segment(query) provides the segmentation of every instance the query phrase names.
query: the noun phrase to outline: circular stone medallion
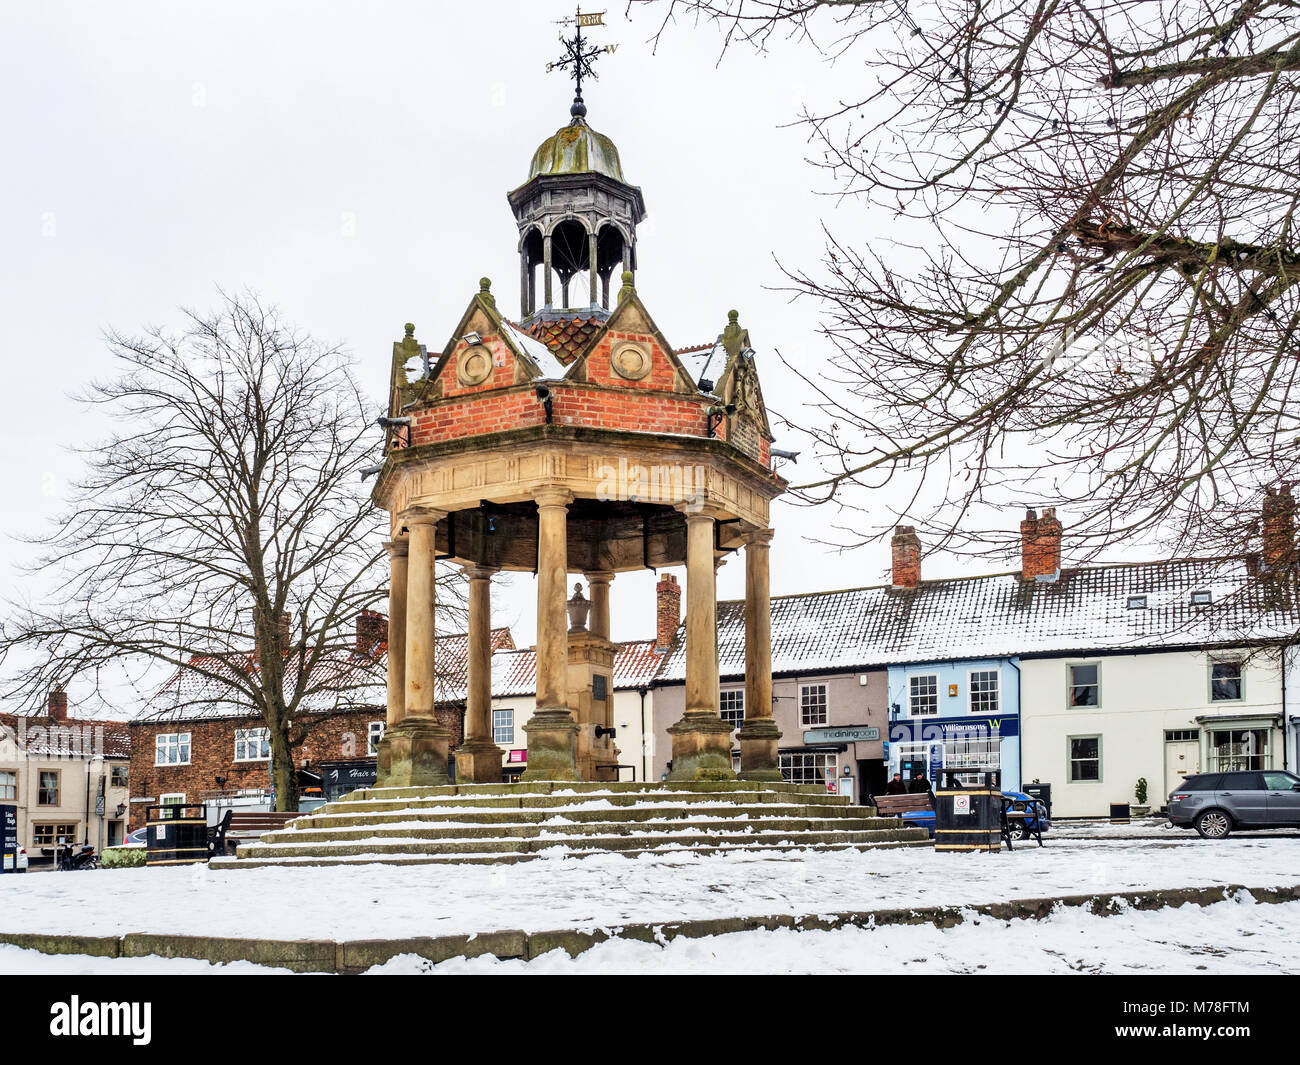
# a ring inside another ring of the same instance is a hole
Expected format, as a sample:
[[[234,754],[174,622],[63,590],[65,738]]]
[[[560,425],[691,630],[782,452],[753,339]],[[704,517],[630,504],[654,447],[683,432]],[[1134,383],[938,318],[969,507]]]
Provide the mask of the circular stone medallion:
[[[474,386],[486,380],[492,372],[492,360],[490,351],[484,345],[475,345],[470,347],[461,355],[458,366],[458,377],[462,386]]]
[[[627,380],[640,380],[649,374],[651,367],[651,359],[649,353],[637,345],[628,344],[623,346],[613,353],[611,360],[611,364],[615,373]]]

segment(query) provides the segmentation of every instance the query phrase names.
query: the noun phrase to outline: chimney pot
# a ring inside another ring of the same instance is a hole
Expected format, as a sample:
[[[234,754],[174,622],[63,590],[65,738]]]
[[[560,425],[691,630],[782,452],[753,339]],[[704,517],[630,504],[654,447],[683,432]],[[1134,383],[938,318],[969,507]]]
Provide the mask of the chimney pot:
[[[1022,544],[1022,578],[1027,581],[1042,577],[1052,577],[1059,573],[1061,562],[1062,525],[1056,516],[1056,507],[1043,508],[1042,517],[1037,517],[1034,509],[1027,509],[1025,518],[1020,525]]]
[[[663,573],[656,587],[656,650],[665,650],[671,644],[680,622],[681,589],[675,576],[671,574]]]
[[[897,525],[891,540],[892,566],[892,583],[895,588],[915,589],[920,582],[921,557],[921,545],[913,526]]]

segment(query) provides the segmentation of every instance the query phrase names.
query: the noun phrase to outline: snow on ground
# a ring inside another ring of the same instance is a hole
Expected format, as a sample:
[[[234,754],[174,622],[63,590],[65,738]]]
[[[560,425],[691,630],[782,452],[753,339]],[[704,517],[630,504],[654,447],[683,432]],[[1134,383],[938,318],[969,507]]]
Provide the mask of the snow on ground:
[[[924,925],[812,932],[784,930],[737,933],[700,939],[676,939],[663,946],[631,941],[606,941],[574,959],[558,949],[530,962],[490,958],[454,959],[437,965],[408,954],[370,970],[372,974],[727,974],[886,974],[941,973],[1036,974],[1107,973],[1170,974],[1255,974],[1300,972],[1292,947],[1300,938],[1300,902],[1265,905],[1241,896],[1206,908],[1190,905],[1153,911],[1128,910],[1102,919],[1077,908],[1063,908],[1043,921],[1002,921],[971,915],[966,923],[946,930]],[[0,945],[0,974],[62,975],[81,974],[130,975],[248,974],[284,972],[245,963],[222,965],[158,957],[127,959],[52,956]]]
[[[436,965],[414,955],[404,955],[369,971],[373,974],[435,973],[622,974],[1032,974],[1111,973],[1150,974],[1255,974],[1300,972],[1292,946],[1300,937],[1300,903],[1258,904],[1246,897],[1205,907],[1188,906],[1097,917],[1077,908],[1063,908],[1046,920],[1000,921],[979,917],[947,930],[925,925],[812,932],[785,930],[736,933],[699,939],[678,938],[663,946],[632,941],[607,941],[574,958],[556,949],[534,960],[455,959]]]
[[[514,865],[337,866],[218,870],[195,866],[25,874],[0,881],[0,931],[116,935],[134,931],[276,939],[354,939],[444,935],[510,929],[598,928],[627,923],[773,914],[806,914],[924,905],[956,905],[1068,894],[1235,883],[1261,887],[1300,884],[1300,837],[1204,839],[1181,832],[1168,840],[1050,840],[1045,848],[1024,844],[1000,855],[939,853],[927,848],[769,855],[748,854],[640,856],[543,857]]]

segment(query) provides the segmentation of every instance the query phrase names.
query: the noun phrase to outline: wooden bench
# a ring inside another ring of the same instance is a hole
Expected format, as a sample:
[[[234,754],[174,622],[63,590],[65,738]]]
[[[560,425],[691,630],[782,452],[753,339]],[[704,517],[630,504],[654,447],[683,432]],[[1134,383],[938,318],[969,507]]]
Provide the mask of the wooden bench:
[[[221,821],[209,829],[210,854],[215,855],[231,854],[239,843],[253,841],[266,833],[283,828],[287,823],[304,815],[300,812],[246,811],[227,810]]]
[[[929,792],[894,795],[876,795],[873,799],[878,815],[883,817],[900,816],[904,813],[921,812],[934,812],[933,797]]]

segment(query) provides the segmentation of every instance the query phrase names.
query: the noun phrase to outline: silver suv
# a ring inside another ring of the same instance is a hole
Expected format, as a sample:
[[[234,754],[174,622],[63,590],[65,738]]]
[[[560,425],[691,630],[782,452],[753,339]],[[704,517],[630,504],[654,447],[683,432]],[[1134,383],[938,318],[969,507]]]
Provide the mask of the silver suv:
[[[1227,837],[1234,828],[1259,828],[1300,827],[1300,777],[1286,771],[1239,771],[1196,775],[1187,778],[1169,796],[1168,817],[1176,827],[1195,828],[1203,838],[1219,839]]]

